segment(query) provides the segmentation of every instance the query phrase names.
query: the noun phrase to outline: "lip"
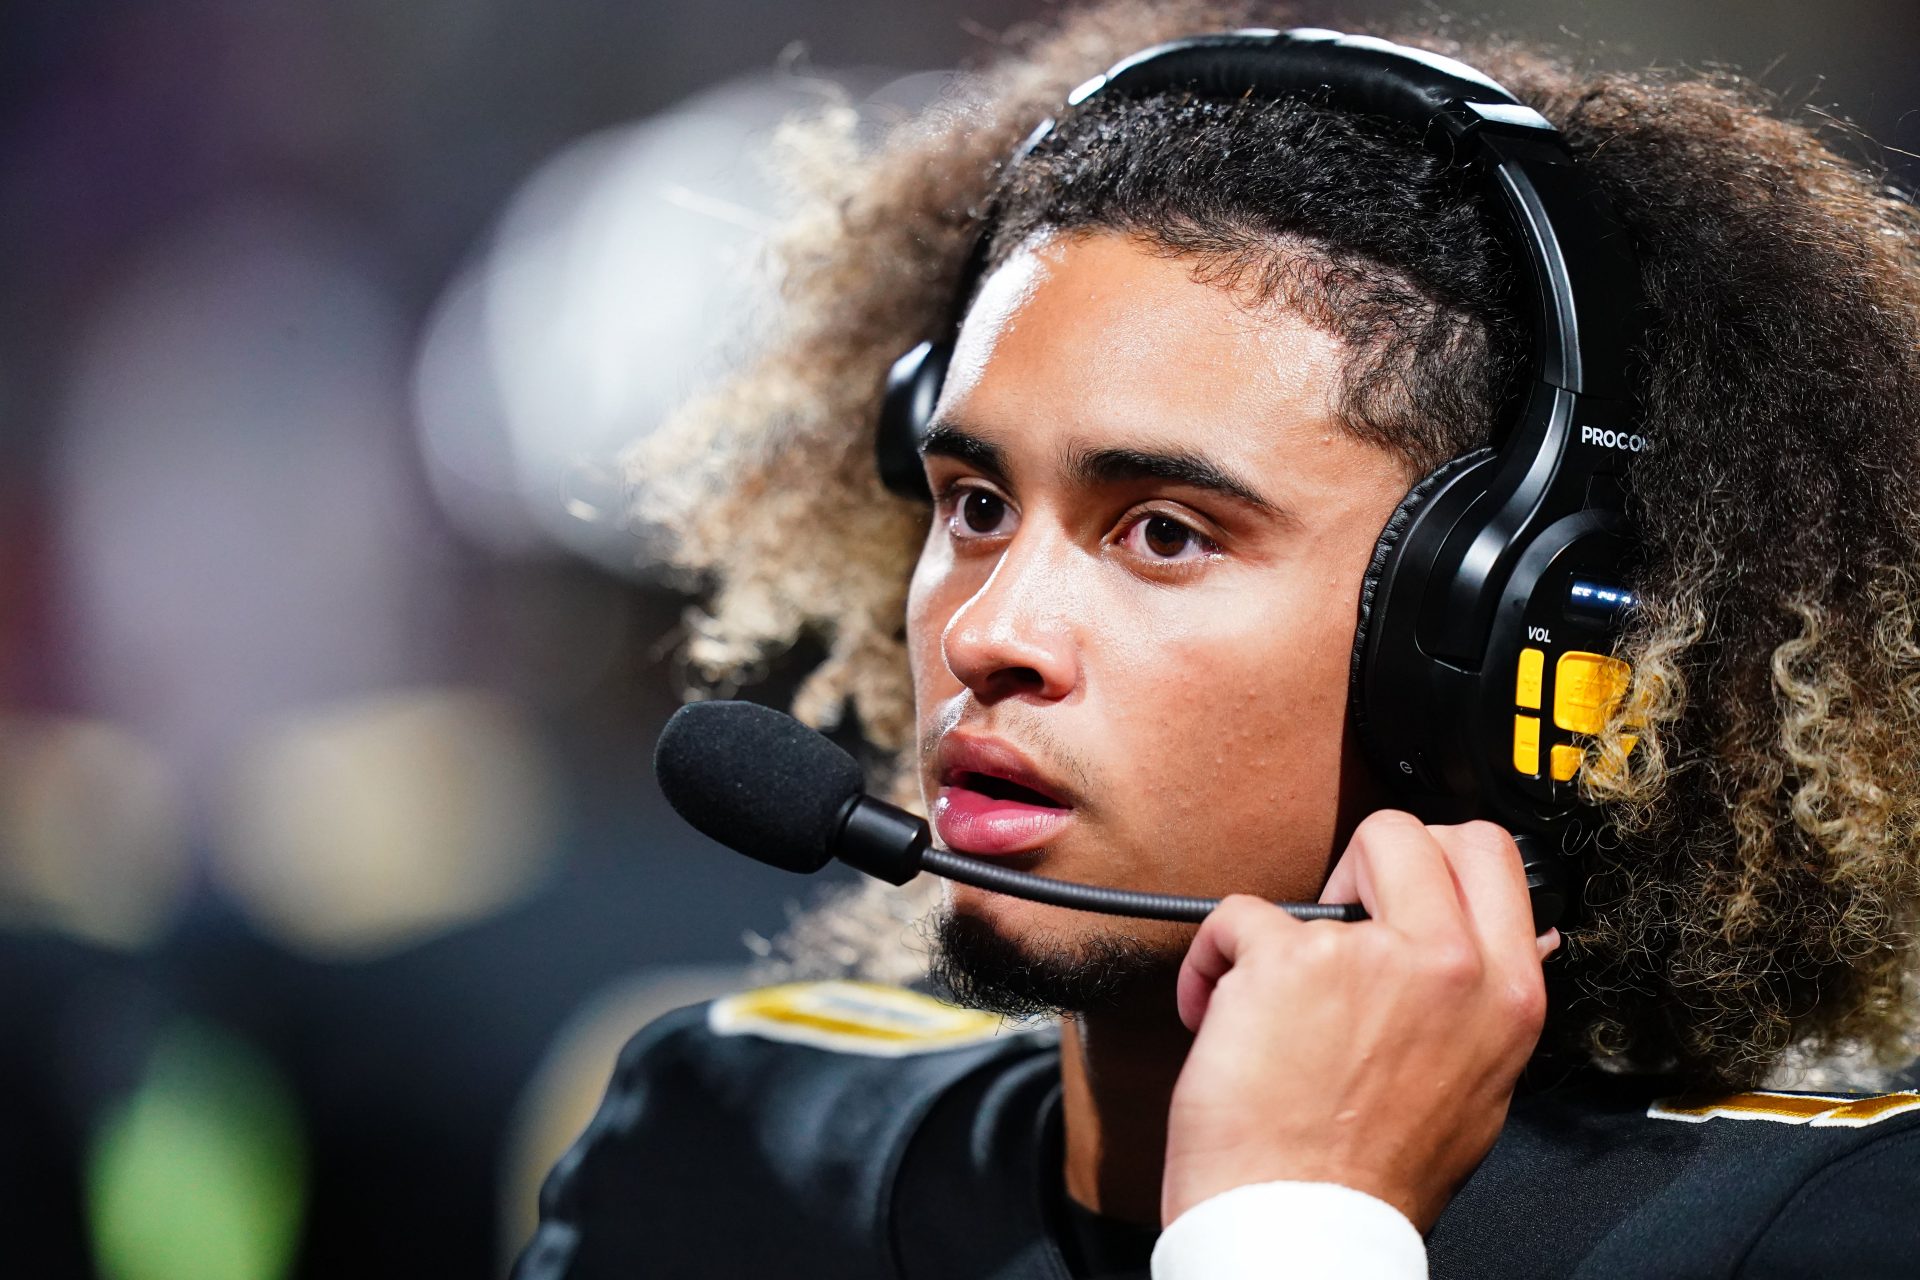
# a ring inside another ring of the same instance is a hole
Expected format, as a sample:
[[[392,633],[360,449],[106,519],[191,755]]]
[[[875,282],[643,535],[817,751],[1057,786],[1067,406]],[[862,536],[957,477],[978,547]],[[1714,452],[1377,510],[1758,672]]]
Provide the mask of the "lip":
[[[1031,852],[1055,838],[1076,819],[1072,791],[1048,776],[1009,742],[954,732],[944,737],[936,755],[939,790],[932,806],[933,825],[942,842],[955,851],[985,856],[1008,856]],[[967,784],[981,776],[1003,780],[1034,792],[1055,804],[1042,804],[990,794]]]

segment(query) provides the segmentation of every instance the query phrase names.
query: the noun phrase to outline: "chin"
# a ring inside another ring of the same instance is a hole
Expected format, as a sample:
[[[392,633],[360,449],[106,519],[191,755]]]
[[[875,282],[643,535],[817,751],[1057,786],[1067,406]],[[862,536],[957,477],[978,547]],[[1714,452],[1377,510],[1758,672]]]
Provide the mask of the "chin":
[[[1158,949],[1174,951],[1176,960],[1183,955],[1196,929],[1196,925],[1112,915],[1036,902],[972,886],[947,882],[943,910],[948,914],[973,920],[1016,945],[1029,948],[1038,953],[1053,954],[1102,939],[1124,939]],[[1044,867],[1034,874],[1050,875]]]
[[[957,884],[951,888],[936,925],[930,977],[954,1002],[1011,1017],[1068,1016],[1137,1006],[1141,1001],[1171,1002],[1175,981],[1193,926],[1106,916],[1019,900]]]

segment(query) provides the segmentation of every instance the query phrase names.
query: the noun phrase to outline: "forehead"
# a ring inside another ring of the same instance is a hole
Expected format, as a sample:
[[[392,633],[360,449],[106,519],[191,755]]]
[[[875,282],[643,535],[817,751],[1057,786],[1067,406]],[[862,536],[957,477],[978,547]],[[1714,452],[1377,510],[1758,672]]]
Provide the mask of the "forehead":
[[[1194,261],[1156,251],[1131,237],[1112,232],[1029,241],[985,280],[960,332],[942,396],[941,415],[986,432],[1016,431],[1005,443],[1178,444],[1265,465],[1281,464],[1294,446],[1325,442],[1331,432],[1354,444],[1337,426],[1336,393],[1344,356],[1339,340],[1309,325],[1297,312],[1193,279]]]

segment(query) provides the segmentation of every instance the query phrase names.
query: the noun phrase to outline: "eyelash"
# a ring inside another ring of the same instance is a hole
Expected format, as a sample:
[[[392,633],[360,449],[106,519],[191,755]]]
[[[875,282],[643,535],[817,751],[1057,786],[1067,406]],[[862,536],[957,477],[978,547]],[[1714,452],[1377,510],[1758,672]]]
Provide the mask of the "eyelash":
[[[1011,511],[1014,505],[1002,494],[968,478],[961,478],[945,483],[936,494],[936,519],[944,521],[951,537],[958,541],[982,541],[999,535],[978,532],[962,533],[958,527],[964,518],[962,506],[968,496],[977,493],[985,494],[1001,501]]]
[[[1220,544],[1192,521],[1170,511],[1150,507],[1133,510],[1119,526],[1118,534],[1112,540],[1112,545],[1124,545],[1131,536],[1153,519],[1164,519],[1180,527],[1199,550],[1199,555],[1183,559],[1171,559],[1133,552],[1135,558],[1163,572],[1189,570],[1222,554]],[[936,495],[936,517],[946,523],[950,539],[957,541],[984,541],[1008,535],[1003,534],[959,531],[964,515],[960,505],[973,493],[983,493],[998,499],[1011,511],[1014,505],[1003,495],[968,478],[959,478],[943,484]]]
[[[1188,545],[1197,549],[1198,554],[1189,557],[1171,558],[1136,553],[1137,557],[1161,571],[1184,571],[1194,569],[1222,554],[1218,542],[1196,526],[1193,522],[1168,511],[1147,507],[1136,512],[1122,525],[1117,541],[1123,544],[1133,536],[1136,530],[1143,530],[1153,519],[1164,519],[1182,529],[1190,540]]]

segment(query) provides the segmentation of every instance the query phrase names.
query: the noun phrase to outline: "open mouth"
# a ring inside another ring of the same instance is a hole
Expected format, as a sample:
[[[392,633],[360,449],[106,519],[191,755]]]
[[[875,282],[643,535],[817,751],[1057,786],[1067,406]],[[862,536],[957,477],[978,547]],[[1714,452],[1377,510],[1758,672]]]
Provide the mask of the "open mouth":
[[[1006,778],[978,772],[964,772],[956,780],[955,784],[993,799],[1055,809],[1063,809],[1068,807],[1055,798]]]
[[[982,856],[1014,856],[1034,854],[1062,838],[1080,819],[1079,798],[1063,784],[1054,782],[1010,742],[978,735],[954,734],[944,739],[939,750],[938,793],[931,798],[929,815],[936,837],[951,851]]]

